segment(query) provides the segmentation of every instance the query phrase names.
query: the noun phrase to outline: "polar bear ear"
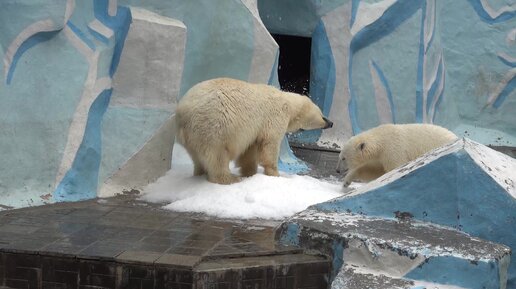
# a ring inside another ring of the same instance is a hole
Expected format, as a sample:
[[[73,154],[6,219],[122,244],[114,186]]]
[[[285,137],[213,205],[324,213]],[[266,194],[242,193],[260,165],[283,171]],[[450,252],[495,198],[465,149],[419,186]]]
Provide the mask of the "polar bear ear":
[[[360,143],[359,147],[361,151],[363,151],[365,147],[365,143]]]

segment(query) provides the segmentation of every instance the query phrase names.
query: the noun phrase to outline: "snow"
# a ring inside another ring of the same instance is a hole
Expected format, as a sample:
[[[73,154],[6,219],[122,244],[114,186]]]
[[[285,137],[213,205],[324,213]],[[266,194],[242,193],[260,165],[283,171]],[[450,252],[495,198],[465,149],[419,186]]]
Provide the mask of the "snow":
[[[343,195],[342,184],[337,179],[321,180],[307,176],[291,175],[280,172],[280,177],[265,176],[261,170],[253,177],[245,178],[240,182],[230,185],[221,185],[208,182],[205,176],[193,177],[193,166],[185,150],[180,145],[174,145],[173,167],[166,175],[146,187],[143,191],[142,201],[159,202],[169,203],[164,208],[181,212],[195,212],[223,218],[253,219],[253,218],[281,220],[305,209],[310,205],[323,202]],[[232,171],[236,174],[238,170],[232,167]]]

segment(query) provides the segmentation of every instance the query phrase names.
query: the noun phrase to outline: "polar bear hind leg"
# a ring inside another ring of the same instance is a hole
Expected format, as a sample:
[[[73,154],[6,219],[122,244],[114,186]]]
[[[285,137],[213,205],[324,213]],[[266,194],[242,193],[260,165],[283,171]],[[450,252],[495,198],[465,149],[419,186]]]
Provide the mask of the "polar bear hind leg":
[[[225,149],[218,149],[214,148],[210,155],[203,157],[206,163],[206,168],[208,176],[208,181],[221,184],[230,184],[235,183],[240,181],[240,178],[234,175],[232,175],[229,169],[229,164],[231,159]]]
[[[249,147],[243,154],[239,156],[236,162],[237,166],[240,167],[240,172],[241,176],[245,177],[249,177],[257,173],[258,161],[258,146],[256,143],[249,146]]]
[[[206,170],[205,170],[204,166],[198,157],[195,153],[190,153],[190,155],[194,164],[194,176],[200,176],[206,174]]]

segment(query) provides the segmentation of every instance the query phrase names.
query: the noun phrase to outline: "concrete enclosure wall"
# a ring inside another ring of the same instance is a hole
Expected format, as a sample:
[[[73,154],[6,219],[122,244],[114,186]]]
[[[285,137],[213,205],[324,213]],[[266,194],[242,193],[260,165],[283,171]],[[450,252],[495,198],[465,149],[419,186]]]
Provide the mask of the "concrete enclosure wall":
[[[499,0],[337,0],[327,1],[305,0],[167,0],[151,1],[129,0],[51,0],[6,0],[0,10],[0,56],[3,66],[0,76],[0,208],[18,207],[57,201],[69,201],[111,195],[125,190],[138,189],[162,175],[170,168],[174,135],[173,116],[175,103],[193,85],[203,80],[222,76],[278,85],[278,46],[269,33],[312,37],[310,94],[334,123],[334,128],[305,138],[326,146],[339,146],[351,135],[385,122],[434,122],[485,144],[516,146],[516,81],[514,45],[516,41],[516,9],[511,1]],[[285,169],[299,169],[303,166],[293,158],[285,140],[279,164]]]
[[[445,126],[460,135],[471,138],[486,144],[514,146],[516,142],[516,128],[515,57],[516,9],[514,1],[492,0],[348,0],[322,1],[308,0],[259,0],[260,14],[267,28],[274,33],[312,37],[312,68],[310,91],[335,123],[335,129],[324,131],[318,142],[322,145],[340,144],[350,136],[383,123],[404,123],[417,122],[434,123]]]

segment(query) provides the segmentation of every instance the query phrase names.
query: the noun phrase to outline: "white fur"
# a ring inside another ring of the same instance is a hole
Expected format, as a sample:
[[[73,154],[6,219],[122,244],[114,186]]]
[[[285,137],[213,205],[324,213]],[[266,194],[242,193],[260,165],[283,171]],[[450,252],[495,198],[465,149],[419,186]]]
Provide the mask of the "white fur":
[[[350,138],[343,147],[339,155],[339,162],[337,169],[341,167],[347,171],[344,181],[344,186],[348,186],[353,181],[369,181],[377,178],[385,173],[403,165],[432,150],[439,147],[452,142],[457,139],[457,136],[445,128],[436,125],[426,124],[385,124],[369,130]]]
[[[199,175],[207,173],[209,181],[223,184],[235,183],[240,179],[229,172],[229,162],[237,159],[237,165],[241,167],[241,175],[248,176],[255,174],[259,163],[263,166],[265,174],[269,175],[278,176],[277,164],[281,140],[286,132],[292,132],[301,129],[312,129],[323,128],[327,125],[319,108],[307,97],[293,93],[283,92],[271,86],[260,84],[253,84],[238,80],[226,78],[220,78],[201,82],[190,89],[178,104],[176,112],[177,134],[179,142],[186,148],[194,163],[194,175]]]

